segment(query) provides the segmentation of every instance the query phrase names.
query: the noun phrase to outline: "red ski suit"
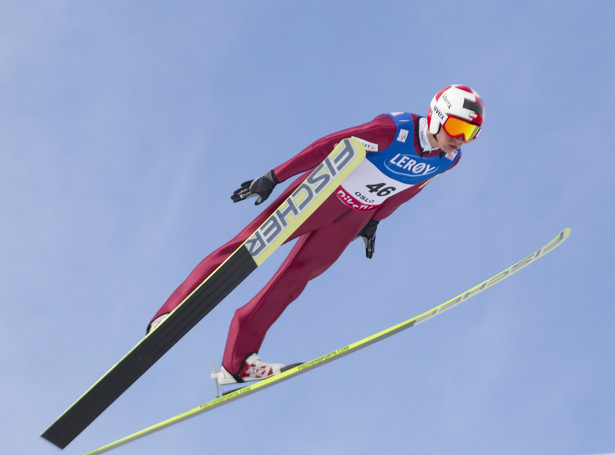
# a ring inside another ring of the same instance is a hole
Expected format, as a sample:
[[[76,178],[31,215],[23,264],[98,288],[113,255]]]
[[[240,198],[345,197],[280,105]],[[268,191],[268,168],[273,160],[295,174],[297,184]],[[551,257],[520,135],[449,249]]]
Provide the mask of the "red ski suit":
[[[350,206],[334,193],[293,233],[287,241],[298,239],[288,256],[266,286],[249,302],[237,310],[231,323],[222,364],[230,374],[238,374],[243,362],[250,354],[258,352],[268,330],[290,303],[299,296],[309,281],[322,273],[335,262],[350,242],[355,238],[370,219],[381,220],[388,216],[402,204],[412,198],[422,189],[429,179],[421,184],[413,185],[388,198],[374,209],[367,211],[358,211]],[[297,174],[304,173],[255,219],[231,240],[205,258],[173,293],[152,319],[172,311],[208,276],[238,248],[275,210],[342,139],[353,136],[367,143],[367,153],[378,153],[391,145],[398,134],[398,128],[392,116],[384,114],[367,123],[331,134],[313,143],[297,155],[274,169],[275,177],[282,182]],[[419,134],[425,134],[425,128],[419,132],[419,116],[412,115],[414,131],[408,133],[408,142],[413,141],[416,153],[424,157],[443,156],[440,150],[424,152],[420,145]],[[453,167],[457,163],[461,154],[455,156]]]

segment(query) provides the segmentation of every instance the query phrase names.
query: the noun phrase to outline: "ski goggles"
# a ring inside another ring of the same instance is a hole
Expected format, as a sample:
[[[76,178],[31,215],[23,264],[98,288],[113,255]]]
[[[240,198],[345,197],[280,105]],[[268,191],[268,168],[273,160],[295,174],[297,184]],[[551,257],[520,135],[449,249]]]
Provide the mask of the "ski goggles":
[[[447,134],[453,138],[462,137],[466,142],[470,142],[471,140],[475,139],[477,135],[481,128],[480,125],[473,124],[465,120],[455,117],[449,115],[445,122],[444,122],[443,126]]]

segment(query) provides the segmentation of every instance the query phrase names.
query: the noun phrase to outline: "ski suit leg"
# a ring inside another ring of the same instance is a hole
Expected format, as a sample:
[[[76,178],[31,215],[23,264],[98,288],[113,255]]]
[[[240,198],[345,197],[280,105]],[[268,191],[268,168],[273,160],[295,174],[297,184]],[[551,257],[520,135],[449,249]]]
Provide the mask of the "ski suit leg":
[[[185,280],[170,296],[150,321],[148,325],[158,317],[172,311],[189,295],[239,247],[277,208],[294,190],[306,176],[302,176],[294,182],[271,204],[236,236],[224,245],[214,251],[200,262]]]
[[[292,301],[301,294],[308,282],[324,272],[334,263],[371,217],[372,213],[351,211],[334,197],[326,202],[336,205],[339,214],[340,206],[344,207],[343,216],[338,220],[306,233],[299,238],[286,259],[266,286],[249,302],[237,310],[231,323],[223,360],[224,367],[232,374],[238,373],[245,358],[250,354],[258,351],[268,330]],[[309,230],[309,219],[305,227]]]

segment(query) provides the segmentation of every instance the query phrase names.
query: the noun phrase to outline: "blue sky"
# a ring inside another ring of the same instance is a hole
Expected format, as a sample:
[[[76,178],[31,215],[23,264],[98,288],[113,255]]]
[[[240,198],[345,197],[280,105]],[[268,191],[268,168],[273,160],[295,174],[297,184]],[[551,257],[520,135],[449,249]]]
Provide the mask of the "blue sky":
[[[257,447],[271,454],[294,453],[589,454],[615,451],[612,385],[615,381],[614,288],[611,277],[615,156],[610,122],[615,102],[613,2],[368,1],[152,2],[49,1],[0,3],[0,260],[1,318],[0,432],[4,453],[59,453],[38,435],[140,339],[151,316],[202,257],[231,237],[260,211],[251,204],[232,204],[228,196],[242,181],[263,174],[326,133],[368,121],[380,113],[404,110],[424,114],[435,91],[454,82],[473,86],[486,100],[486,121],[479,140],[465,147],[463,162],[380,225],[374,259],[365,260],[362,242],[354,242],[330,271],[312,283],[270,331],[261,353],[266,360],[289,363],[309,360],[409,318],[459,294],[543,245],[565,226],[573,229],[565,245],[505,282],[433,320],[310,373],[116,450],[117,454],[235,453]],[[250,277],[64,451],[77,455],[212,399],[211,361],[220,362],[231,314],[264,284],[289,249],[284,247]]]

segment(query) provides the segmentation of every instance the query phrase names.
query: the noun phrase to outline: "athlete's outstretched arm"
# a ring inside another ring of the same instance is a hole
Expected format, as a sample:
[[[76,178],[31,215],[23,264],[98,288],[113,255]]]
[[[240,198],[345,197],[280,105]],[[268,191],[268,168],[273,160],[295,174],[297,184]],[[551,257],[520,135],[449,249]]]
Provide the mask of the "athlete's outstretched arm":
[[[326,136],[316,141],[307,147],[298,154],[284,163],[274,169],[275,174],[279,182],[283,182],[289,178],[314,168],[322,162],[340,141],[349,137],[355,137],[374,144],[378,150],[382,150],[389,146],[394,140],[396,129],[395,123],[391,117],[383,114],[378,116],[371,121],[361,125],[336,132]],[[368,153],[375,150],[367,150]]]

